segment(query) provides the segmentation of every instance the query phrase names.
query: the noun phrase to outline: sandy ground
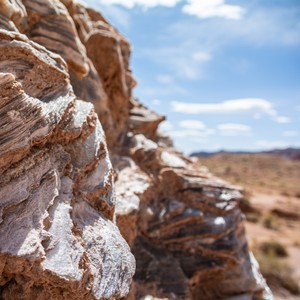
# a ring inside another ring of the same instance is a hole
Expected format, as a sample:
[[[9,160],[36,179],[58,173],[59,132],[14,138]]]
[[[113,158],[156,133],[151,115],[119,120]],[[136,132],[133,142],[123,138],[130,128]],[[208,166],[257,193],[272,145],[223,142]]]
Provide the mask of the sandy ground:
[[[299,219],[297,220],[286,217],[275,217],[273,228],[270,229],[265,227],[260,221],[256,223],[246,221],[246,229],[250,247],[257,245],[264,241],[275,241],[279,242],[285,246],[288,252],[288,257],[283,259],[293,268],[293,277],[300,283],[300,199],[295,197],[290,197],[273,193],[253,192],[250,200],[251,202],[251,206],[258,210],[263,216],[270,214],[271,211],[275,209],[295,215],[299,215]],[[293,296],[275,293],[275,300],[281,300],[285,299],[294,300],[299,300],[300,296]]]

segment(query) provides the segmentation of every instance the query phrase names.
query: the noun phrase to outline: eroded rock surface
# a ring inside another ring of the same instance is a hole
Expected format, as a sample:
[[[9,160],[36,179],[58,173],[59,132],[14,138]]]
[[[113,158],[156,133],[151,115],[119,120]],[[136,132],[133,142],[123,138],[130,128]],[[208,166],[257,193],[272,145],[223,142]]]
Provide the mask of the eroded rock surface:
[[[42,45],[55,47],[46,39],[37,40],[40,44],[32,41],[11,25],[11,30],[0,30],[0,113],[1,117],[0,138],[0,171],[0,287],[1,299],[98,299],[125,296],[128,292],[135,269],[135,261],[127,244],[112,221],[115,202],[113,187],[113,170],[108,156],[104,133],[92,104],[78,99],[73,92],[70,81],[64,53],[58,55],[46,49]],[[28,26],[32,14],[47,22],[47,12],[43,3],[24,1],[6,8],[12,10],[20,6],[29,18],[23,21]],[[67,18],[68,24],[73,23],[62,3],[49,2],[49,7],[57,9],[58,21]],[[75,58],[77,62],[85,66],[86,59]],[[47,33],[42,31],[47,25],[41,25],[41,36]],[[82,45],[78,52],[79,56],[84,49]]]
[[[164,117],[152,112],[132,97],[132,89],[135,85],[129,66],[130,46],[127,40],[112,27],[100,13],[69,0],[0,0],[0,295],[0,299],[115,299],[123,297],[134,299],[154,297],[172,299],[272,299],[253,256],[249,253],[239,203],[242,196],[239,189],[211,175],[208,171],[172,148],[169,140],[159,134],[156,129]],[[113,165],[108,155],[106,138]]]

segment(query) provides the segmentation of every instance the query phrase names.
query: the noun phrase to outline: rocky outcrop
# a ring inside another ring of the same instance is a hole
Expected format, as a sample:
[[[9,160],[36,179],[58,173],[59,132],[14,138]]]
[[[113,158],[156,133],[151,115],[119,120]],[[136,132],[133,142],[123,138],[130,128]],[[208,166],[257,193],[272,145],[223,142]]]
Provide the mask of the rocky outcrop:
[[[248,250],[243,223],[243,218],[239,206],[239,202],[242,196],[238,188],[212,176],[206,169],[172,149],[159,146],[142,135],[136,135],[130,138],[131,142],[128,155],[133,161],[134,167],[128,165],[122,167],[120,172],[126,172],[130,182],[126,184],[128,192],[132,183],[136,186],[140,186],[138,182],[145,181],[145,173],[152,180],[144,185],[142,190],[133,191],[134,196],[125,195],[127,206],[122,202],[117,202],[117,219],[124,225],[124,217],[119,206],[127,208],[131,207],[130,211],[122,210],[132,217],[133,222],[120,227],[123,235],[127,237],[127,229],[132,227],[136,236],[133,242],[130,240],[137,263],[137,269],[135,275],[135,293],[132,299],[138,299],[146,294],[171,299],[228,299],[234,296],[240,297],[231,299],[272,299],[262,277],[259,273],[255,259]],[[125,187],[123,183],[118,183],[123,179],[118,179],[116,186]],[[139,201],[134,197],[139,196]],[[127,174],[131,169],[131,175]]]
[[[115,201],[113,189],[113,171],[108,155],[104,133],[92,104],[78,99],[73,92],[69,79],[67,65],[60,55],[46,49],[40,44],[50,45],[51,31],[41,32],[39,38],[35,37],[41,44],[30,40],[16,29],[12,30],[0,30],[0,113],[1,117],[0,138],[0,196],[0,287],[1,299],[98,299],[124,296],[128,293],[135,267],[135,262],[127,244],[112,221]],[[30,14],[39,2],[25,2],[5,7],[10,15],[17,6],[29,14],[23,23],[30,23]],[[44,6],[40,15],[34,10],[35,17],[40,17],[43,25],[47,20]],[[66,18],[67,10],[59,3],[57,8]],[[49,38],[44,40],[43,35],[48,33]],[[36,28],[48,28],[46,24]],[[73,24],[69,16],[68,24]],[[26,31],[29,27],[21,27]],[[82,59],[83,65],[87,59]],[[29,31],[34,35],[34,30]]]
[[[0,0],[0,225],[0,299],[114,299],[118,298],[137,299],[149,296],[173,299],[272,299],[253,257],[249,254],[239,202],[242,196],[239,189],[216,178],[194,161],[185,157],[170,146],[170,142],[156,131],[164,117],[152,112],[132,97],[132,88],[136,85],[129,67],[130,45],[100,14],[70,0],[16,0],[10,1]]]
[[[132,98],[130,102],[131,106],[128,122],[130,131],[135,134],[142,134],[149,139],[156,140],[157,134],[158,126],[161,122],[165,120],[165,117],[158,114],[150,110],[137,100]]]

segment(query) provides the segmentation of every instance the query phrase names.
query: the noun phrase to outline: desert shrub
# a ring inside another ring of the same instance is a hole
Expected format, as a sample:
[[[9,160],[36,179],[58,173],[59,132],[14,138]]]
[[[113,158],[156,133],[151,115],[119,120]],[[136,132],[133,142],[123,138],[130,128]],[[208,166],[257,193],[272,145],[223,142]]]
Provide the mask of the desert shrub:
[[[299,192],[295,192],[295,197],[300,198],[300,190]]]
[[[241,178],[239,176],[235,176],[232,180],[236,183],[240,184],[239,183],[241,182]]]
[[[250,198],[243,197],[240,201],[240,207],[241,209],[244,213],[252,211],[251,210],[251,203],[249,199]]]
[[[282,288],[290,292],[291,294],[298,295],[300,294],[300,288],[298,283],[294,277],[293,279],[293,269],[281,258],[287,255],[287,251],[281,244],[274,242],[266,242],[262,244],[261,243],[260,247],[254,249],[255,255],[259,263],[261,272],[267,281],[271,289],[275,289]]]
[[[243,197],[240,201],[242,205],[249,206],[251,206],[251,202],[249,198],[245,197]]]
[[[263,218],[263,222],[262,222],[264,227],[269,229],[278,230],[280,226],[280,221],[279,223],[278,217],[271,213],[269,213]]]
[[[247,221],[251,222],[252,223],[257,223],[259,222],[259,218],[260,218],[259,214],[255,213],[245,213]]]
[[[224,169],[224,174],[227,175],[229,175],[232,171],[231,166],[226,166],[225,171]]]
[[[280,193],[281,195],[286,197],[290,197],[290,193],[289,192],[284,190],[285,191],[283,191]]]
[[[292,275],[292,269],[286,263],[281,261],[281,259],[275,256],[270,254],[266,255],[261,254],[256,256],[260,265],[261,272],[267,281],[271,288],[276,288],[281,287],[287,290],[292,294],[299,295],[300,291],[299,285]]]
[[[285,247],[285,246],[278,242],[272,241],[268,242],[263,242],[260,246],[260,250],[266,255],[278,257],[287,257],[288,255],[288,253]]]

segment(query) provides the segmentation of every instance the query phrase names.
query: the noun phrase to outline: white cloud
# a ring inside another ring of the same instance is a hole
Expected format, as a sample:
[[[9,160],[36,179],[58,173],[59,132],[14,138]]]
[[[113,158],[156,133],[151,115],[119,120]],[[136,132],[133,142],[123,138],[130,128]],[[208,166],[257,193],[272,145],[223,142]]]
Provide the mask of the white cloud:
[[[185,129],[200,130],[202,130],[206,128],[205,124],[203,122],[196,120],[184,120],[179,122],[179,126]]]
[[[144,49],[143,53],[146,57],[160,66],[160,68],[166,69],[174,74],[172,75],[179,77],[193,80],[202,78],[204,74],[204,66],[212,59],[212,55],[209,51],[199,50],[202,48],[201,45],[196,45],[193,43],[185,43],[183,42],[173,47],[168,47],[154,48]],[[170,78],[160,76],[156,79],[160,79],[161,83],[163,81],[170,81]]]
[[[236,5],[232,5],[226,4],[224,0],[187,0],[187,4],[183,6],[182,10],[186,13],[200,18],[204,18],[219,17],[227,19],[237,20],[242,18],[245,12],[245,10],[241,7]]]
[[[272,104],[268,101],[263,99],[253,98],[246,98],[244,99],[228,100],[218,103],[197,103],[179,102],[175,101],[171,102],[172,108],[173,111],[178,112],[189,114],[202,114],[200,113],[213,114],[217,113],[220,114],[248,113],[254,114],[266,114],[274,116],[276,115],[276,111],[274,109]]]
[[[161,6],[172,7],[176,5],[180,0],[150,0],[152,1],[146,0],[100,0],[100,2],[106,5],[111,5],[118,4],[123,6],[127,8],[132,8],[136,6],[140,6],[146,9],[149,8],[151,8],[157,6]]]
[[[292,122],[291,121],[290,118],[283,116],[275,116],[274,119],[275,122],[283,124],[288,123]]]
[[[299,15],[300,7],[286,7],[267,5],[259,5],[256,7],[250,6],[247,13],[243,19],[235,22],[230,22],[224,19],[210,19],[203,21],[197,19],[189,18],[175,22],[168,27],[165,35],[168,35],[169,40],[174,40],[178,45],[184,42],[189,45],[190,49],[204,49],[215,54],[216,57],[219,51],[224,52],[224,47],[228,45],[232,46],[236,44],[247,43],[250,47],[257,46],[290,45],[300,45],[300,36]],[[245,1],[245,5],[249,5],[249,1]],[[197,30],[191,30],[191,28],[197,28]]]
[[[269,8],[260,5],[258,8],[250,9],[243,19],[236,22],[230,22],[224,19],[211,19],[203,21],[192,18],[187,18],[172,23],[168,26],[162,29],[158,34],[158,38],[163,39],[165,47],[150,47],[143,50],[139,53],[159,66],[159,68],[171,73],[173,77],[178,77],[193,80],[199,80],[210,76],[210,71],[207,67],[221,53],[225,51],[227,46],[243,43],[252,46],[263,46],[300,44],[300,28],[296,26],[295,16],[295,12],[292,8],[281,9],[275,7]],[[215,0],[205,0],[204,3],[215,3]],[[194,3],[202,3],[203,0],[194,0]],[[243,68],[248,68],[250,63],[248,61]],[[237,58],[232,58],[233,64]],[[197,30],[191,30],[191,28],[197,28]]]
[[[273,149],[276,148],[283,149],[289,147],[289,144],[283,141],[278,141],[262,140],[258,140],[255,144],[263,150]]]
[[[216,103],[197,103],[181,102],[175,101],[171,102],[172,110],[174,112],[178,112],[188,114],[242,114],[240,113],[253,115],[253,118],[257,119],[264,115],[269,115],[275,122],[280,123],[287,123],[291,122],[290,118],[283,116],[278,115],[278,112],[274,108],[272,103],[264,99],[256,98],[245,98],[243,99],[227,100],[222,102]]]
[[[153,105],[158,106],[162,103],[161,102],[159,99],[154,99],[152,102]]]
[[[194,129],[188,130],[189,129],[183,130],[177,130],[169,131],[169,133],[172,137],[177,138],[189,138],[191,137],[196,138],[200,138],[209,136],[215,134],[215,131],[216,130],[207,128],[208,129],[200,130],[192,130]]]
[[[191,142],[199,144],[203,144],[203,145],[207,144],[208,139],[205,137],[192,137],[190,138]],[[199,149],[200,148],[196,149],[199,150]]]
[[[243,124],[231,123],[225,123],[217,125],[217,128],[221,135],[226,136],[232,136],[245,135],[249,135],[251,132],[251,127],[248,126]]]
[[[157,76],[157,81],[163,84],[172,84],[173,82],[173,78],[169,75],[161,75],[163,74]]]
[[[197,51],[192,54],[192,60],[196,62],[206,62],[211,60],[212,56],[210,53],[202,51]]]
[[[215,134],[215,130],[210,128],[207,128],[205,124],[203,122],[196,120],[183,120],[179,122],[179,126],[183,129],[169,131],[170,136],[176,139],[180,138],[184,138],[189,140],[190,141],[198,141],[196,142],[202,141],[209,136]]]
[[[294,137],[299,135],[299,133],[298,132],[293,130],[291,130],[283,132],[283,136],[288,137]]]

